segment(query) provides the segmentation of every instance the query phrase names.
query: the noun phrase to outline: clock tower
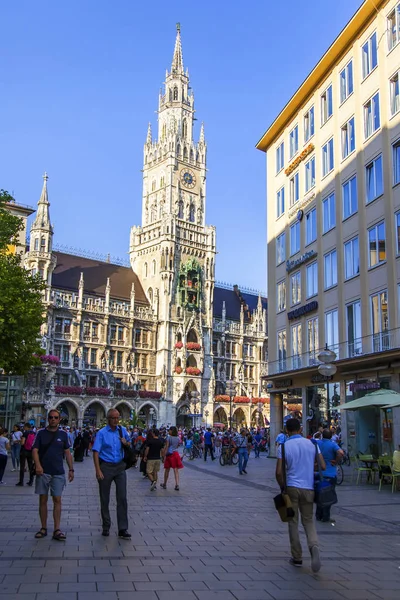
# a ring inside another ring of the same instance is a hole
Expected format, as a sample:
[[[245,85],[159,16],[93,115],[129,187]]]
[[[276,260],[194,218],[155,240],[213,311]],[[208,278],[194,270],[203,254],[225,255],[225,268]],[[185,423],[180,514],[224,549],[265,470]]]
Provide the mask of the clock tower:
[[[163,406],[164,414],[159,414],[159,422],[172,423],[179,422],[181,406],[188,404],[188,398],[192,398],[192,413],[200,415],[209,403],[209,413],[213,414],[212,408],[214,389],[212,362],[213,295],[216,246],[215,227],[205,225],[206,185],[206,145],[203,125],[201,125],[198,142],[194,142],[194,95],[190,87],[188,70],[184,70],[180,28],[178,23],[171,69],[167,70],[163,87],[159,94],[157,139],[153,139],[151,123],[149,123],[144,151],[142,213],[142,225],[131,229],[130,244],[131,267],[139,277],[152,307],[157,326],[157,339],[153,341],[156,352],[157,391],[162,391],[166,401]],[[199,426],[202,418],[198,416],[194,422]]]

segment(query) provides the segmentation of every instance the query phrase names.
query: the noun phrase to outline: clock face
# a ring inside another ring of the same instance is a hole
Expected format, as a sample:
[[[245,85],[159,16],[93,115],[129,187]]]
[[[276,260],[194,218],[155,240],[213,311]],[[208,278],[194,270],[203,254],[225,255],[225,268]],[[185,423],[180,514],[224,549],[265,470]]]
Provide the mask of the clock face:
[[[181,182],[185,187],[192,188],[195,186],[196,182],[196,178],[194,172],[189,169],[183,169],[181,172]]]

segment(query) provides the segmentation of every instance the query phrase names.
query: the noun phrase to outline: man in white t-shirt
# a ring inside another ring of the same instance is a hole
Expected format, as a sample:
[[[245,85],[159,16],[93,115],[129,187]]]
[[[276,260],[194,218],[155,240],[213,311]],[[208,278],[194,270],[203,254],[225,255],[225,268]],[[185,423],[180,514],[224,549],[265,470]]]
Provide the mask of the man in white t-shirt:
[[[286,427],[288,438],[284,445],[286,472],[286,480],[287,492],[290,498],[295,515],[294,519],[288,523],[292,557],[289,562],[294,566],[302,567],[302,549],[299,535],[298,524],[299,510],[301,516],[311,557],[311,565],[313,572],[318,572],[321,567],[317,534],[313,514],[314,488],[314,470],[316,459],[316,451],[320,454],[319,449],[315,444],[301,435],[301,426],[298,419],[293,418],[286,421]],[[282,455],[282,444],[278,449],[276,472],[276,479],[282,490],[285,485],[283,474]],[[325,462],[321,454],[320,457],[321,470],[325,470]]]

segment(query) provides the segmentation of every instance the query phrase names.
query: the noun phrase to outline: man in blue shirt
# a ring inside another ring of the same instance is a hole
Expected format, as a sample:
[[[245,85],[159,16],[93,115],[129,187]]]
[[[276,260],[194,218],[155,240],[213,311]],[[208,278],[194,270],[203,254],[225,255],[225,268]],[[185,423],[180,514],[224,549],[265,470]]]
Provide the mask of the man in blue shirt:
[[[122,436],[120,434],[118,423],[120,416],[119,412],[115,409],[110,409],[107,414],[107,426],[99,430],[92,449],[96,475],[99,484],[102,524],[103,529],[102,535],[108,537],[111,524],[109,508],[110,492],[112,482],[114,481],[116,486],[118,536],[123,539],[130,540],[132,536],[128,531],[127,496],[125,467],[123,446],[130,445],[129,439],[129,435],[125,428],[121,426]]]
[[[213,462],[215,459],[213,452],[213,449],[214,435],[211,430],[211,427],[208,427],[206,432],[204,434],[204,461],[207,461],[207,455],[210,451],[210,455]]]
[[[260,456],[260,450],[262,438],[260,431],[256,431],[258,432],[255,434],[253,439],[254,443],[254,448],[255,458],[259,458]]]
[[[326,467],[322,472],[324,479],[328,480],[334,487],[336,484],[336,463],[343,457],[344,453],[340,448],[336,442],[332,441],[332,432],[325,428],[322,432],[322,439],[316,440],[325,463]],[[331,507],[322,507],[317,504],[316,511],[316,520],[324,522],[331,522],[330,513]]]

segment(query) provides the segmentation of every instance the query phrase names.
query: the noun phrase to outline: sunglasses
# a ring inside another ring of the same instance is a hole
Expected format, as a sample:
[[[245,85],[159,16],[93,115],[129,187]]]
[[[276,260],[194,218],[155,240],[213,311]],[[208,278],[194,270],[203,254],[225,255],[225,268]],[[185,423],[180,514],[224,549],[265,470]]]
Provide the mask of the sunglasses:
[[[48,418],[49,420],[52,419],[58,420],[59,418],[59,416],[49,416]]]

